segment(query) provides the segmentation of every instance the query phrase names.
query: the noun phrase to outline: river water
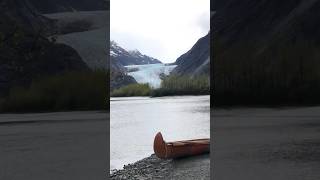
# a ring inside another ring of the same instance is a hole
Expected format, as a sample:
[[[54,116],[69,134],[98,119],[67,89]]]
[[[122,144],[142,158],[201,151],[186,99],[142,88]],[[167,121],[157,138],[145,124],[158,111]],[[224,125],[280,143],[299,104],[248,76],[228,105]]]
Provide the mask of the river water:
[[[176,96],[174,97],[162,97],[158,98],[140,97],[131,97],[111,98],[110,105],[110,169],[121,169],[125,164],[133,163],[150,155],[153,153],[153,141],[154,137],[157,132],[162,132],[165,140],[169,141],[199,138],[210,138],[210,105],[209,107],[210,96]]]

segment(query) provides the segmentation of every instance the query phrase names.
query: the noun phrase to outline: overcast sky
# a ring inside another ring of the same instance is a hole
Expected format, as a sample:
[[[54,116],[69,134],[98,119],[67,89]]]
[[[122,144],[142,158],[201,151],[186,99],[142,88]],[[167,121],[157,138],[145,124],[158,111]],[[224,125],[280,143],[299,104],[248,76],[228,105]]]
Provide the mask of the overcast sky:
[[[166,63],[173,62],[181,55],[190,49],[200,37],[204,36],[209,32],[210,24],[210,0],[110,0],[111,5],[110,8],[111,18],[110,26],[111,32],[111,40],[116,41],[119,45],[128,50],[132,50],[137,49],[142,53],[158,59]]]

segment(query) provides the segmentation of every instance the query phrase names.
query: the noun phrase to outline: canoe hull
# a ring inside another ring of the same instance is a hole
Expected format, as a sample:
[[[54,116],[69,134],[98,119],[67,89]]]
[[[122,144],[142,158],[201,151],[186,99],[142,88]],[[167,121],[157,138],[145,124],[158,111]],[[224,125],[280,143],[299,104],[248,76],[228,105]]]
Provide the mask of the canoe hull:
[[[154,143],[154,151],[157,156],[158,157],[162,159],[178,158],[183,157],[198,155],[211,152],[210,151],[210,139],[200,139],[190,140],[171,142],[166,142],[164,141],[161,133],[160,132],[155,136]]]

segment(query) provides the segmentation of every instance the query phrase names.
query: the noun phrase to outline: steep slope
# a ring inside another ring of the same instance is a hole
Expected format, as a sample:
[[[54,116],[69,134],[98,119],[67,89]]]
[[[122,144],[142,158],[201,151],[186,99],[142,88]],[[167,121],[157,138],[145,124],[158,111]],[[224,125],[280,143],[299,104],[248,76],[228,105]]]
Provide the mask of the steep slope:
[[[61,12],[74,11],[89,11],[104,10],[109,9],[109,4],[107,0],[40,0],[42,1],[36,0],[30,0],[30,1],[39,11],[39,12],[44,14],[51,13]]]
[[[228,0],[227,2],[221,3],[215,8],[216,12],[212,19],[213,32],[214,36],[212,50],[214,57],[214,66],[212,66],[214,75],[214,91],[216,95],[215,103],[226,103],[229,101],[233,103],[287,103],[316,103],[320,102],[320,97],[317,92],[320,90],[320,75],[319,71],[320,65],[319,57],[320,37],[320,24],[318,20],[320,17],[320,0],[290,0],[286,1],[268,0],[254,1],[256,0]]]
[[[15,26],[20,28],[24,28],[24,31],[27,31],[33,33],[49,34],[51,33],[51,29],[54,29],[55,23],[55,21],[45,17],[39,14],[36,8],[27,0],[14,0],[10,1],[6,0],[2,0],[1,5],[0,3],[1,12],[2,16],[1,17],[1,30],[4,34],[5,33],[10,30],[10,28]],[[6,23],[12,23],[10,24],[4,24]]]
[[[125,67],[118,61],[110,56],[111,57],[107,56],[110,58],[110,88],[111,92],[112,90],[120,88],[127,85],[137,83],[137,81],[131,76],[127,74],[127,71]],[[107,50],[110,50],[110,43],[107,43]]]
[[[128,72],[128,69],[124,66],[128,66],[132,67],[135,65],[140,66],[138,65],[158,64],[162,64],[161,61],[143,54],[136,50],[134,51],[128,51],[121,47],[115,42],[111,40],[110,45],[110,57],[111,79],[111,89],[114,89],[119,88],[126,85],[134,83],[137,83],[138,80],[135,79],[131,76],[134,75],[139,72]],[[135,68],[138,69],[140,68]]]
[[[173,74],[184,75],[189,75],[193,76],[202,75],[209,75],[210,71],[210,54],[209,50],[210,44],[210,34],[207,34],[207,35],[199,39],[195,44],[189,51],[182,55],[177,59],[175,63],[177,66],[172,72]]]
[[[52,21],[37,13],[37,11],[25,0],[3,0],[0,7],[0,60],[0,95],[5,95],[12,86],[19,86],[28,85],[33,79],[49,75],[60,73],[67,71],[85,71],[89,69],[87,67],[82,61],[78,53],[68,46],[51,42],[45,37],[50,34],[50,27],[52,27]]]
[[[119,62],[112,58],[110,58],[110,88],[111,92],[112,90],[120,88],[127,85],[137,83],[137,82],[132,76],[128,75],[126,68],[121,64]],[[109,44],[108,42],[107,44]],[[107,49],[109,49],[108,47]]]
[[[110,49],[110,55],[111,59],[114,59],[114,61],[117,61],[124,66],[131,65],[136,65],[151,64],[155,64],[160,63],[162,62],[158,60],[149,56],[141,54],[138,50],[130,51],[128,51],[118,45],[116,42],[112,41],[109,43],[111,44]]]
[[[66,12],[62,13],[46,14],[45,16],[56,21],[57,27],[57,33],[55,36],[57,42],[68,45],[75,49],[79,54],[84,62],[92,69],[108,69],[109,65],[108,60],[108,51],[106,47],[107,34],[109,30],[109,23],[105,20],[109,18],[109,11],[81,11],[79,12]]]

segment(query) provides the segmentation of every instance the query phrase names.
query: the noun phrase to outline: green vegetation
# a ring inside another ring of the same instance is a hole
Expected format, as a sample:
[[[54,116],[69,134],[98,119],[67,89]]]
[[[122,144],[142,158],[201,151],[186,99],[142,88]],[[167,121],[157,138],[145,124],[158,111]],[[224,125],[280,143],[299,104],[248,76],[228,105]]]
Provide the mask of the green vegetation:
[[[164,78],[161,84],[161,87],[157,89],[153,89],[147,84],[131,84],[115,90],[111,92],[111,96],[116,97],[141,96],[150,96],[157,97],[162,96],[185,95],[202,95],[209,94],[209,79],[207,76],[195,77],[192,78],[188,76],[169,76]]]
[[[15,87],[11,89],[7,97],[4,98],[0,103],[0,110],[3,112],[23,112],[46,111],[57,111],[80,110],[89,110],[108,109],[109,104],[107,98],[109,97],[107,83],[109,73],[104,71],[96,71],[94,72],[71,72],[59,75],[41,78],[33,81],[29,87]]]
[[[131,84],[126,86],[125,86],[115,90],[111,92],[111,96],[114,97],[121,97],[138,96],[150,96],[152,88],[147,84]]]
[[[158,96],[162,96],[183,95],[205,95],[210,93],[209,77],[207,76],[190,77],[188,76],[172,76],[174,75],[165,77],[161,83],[161,87],[158,89],[153,90],[151,95],[155,97]]]

